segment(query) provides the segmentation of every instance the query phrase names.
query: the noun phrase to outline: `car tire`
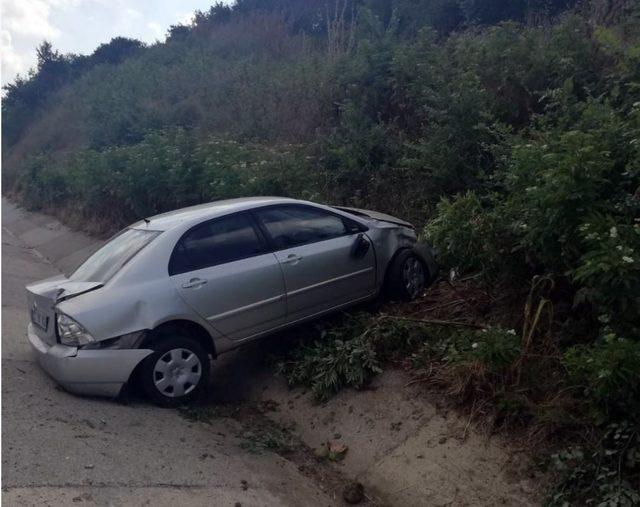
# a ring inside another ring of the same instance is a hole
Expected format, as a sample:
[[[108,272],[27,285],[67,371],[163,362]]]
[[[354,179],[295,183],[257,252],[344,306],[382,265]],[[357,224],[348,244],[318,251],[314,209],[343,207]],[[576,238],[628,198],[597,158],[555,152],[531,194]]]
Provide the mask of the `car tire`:
[[[208,386],[210,375],[210,362],[209,355],[201,345],[182,331],[164,332],[149,346],[154,352],[143,360],[139,373],[139,382],[144,392],[151,401],[160,406],[167,407],[175,407],[188,404],[201,396]]]
[[[428,283],[430,275],[426,264],[416,252],[412,249],[408,248],[398,252],[392,260],[388,268],[385,284],[385,294],[389,299],[399,301],[411,301],[422,295]]]

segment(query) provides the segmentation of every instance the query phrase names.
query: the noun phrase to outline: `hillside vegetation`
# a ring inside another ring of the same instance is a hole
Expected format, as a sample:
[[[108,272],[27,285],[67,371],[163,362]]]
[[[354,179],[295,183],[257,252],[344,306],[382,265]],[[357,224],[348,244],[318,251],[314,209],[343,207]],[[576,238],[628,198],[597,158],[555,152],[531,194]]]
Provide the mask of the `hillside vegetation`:
[[[29,207],[56,213],[86,229],[109,233],[141,217],[204,201],[247,195],[283,195],[380,210],[411,219],[438,250],[444,273],[470,281],[487,296],[489,307],[481,310],[489,324],[480,332],[438,332],[361,317],[329,332],[326,341],[304,346],[283,369],[294,382],[313,383],[320,399],[343,384],[362,385],[392,350],[410,350],[415,369],[432,372],[462,400],[482,400],[501,423],[523,425],[566,447],[547,461],[555,479],[550,504],[634,505],[640,502],[640,36],[640,6],[634,0],[330,0],[237,0],[233,6],[215,5],[209,11],[197,13],[191,26],[171,26],[165,41],[150,46],[118,37],[88,56],[61,55],[45,42],[38,49],[38,70],[6,87],[2,108],[3,189]],[[324,367],[341,363],[328,377]],[[511,313],[495,302],[508,300]]]

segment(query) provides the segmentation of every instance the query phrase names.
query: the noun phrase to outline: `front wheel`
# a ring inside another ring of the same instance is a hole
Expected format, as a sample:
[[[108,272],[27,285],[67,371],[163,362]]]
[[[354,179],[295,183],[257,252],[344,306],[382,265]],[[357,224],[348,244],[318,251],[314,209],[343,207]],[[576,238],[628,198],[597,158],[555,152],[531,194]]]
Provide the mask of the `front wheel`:
[[[406,249],[399,252],[390,263],[387,274],[385,291],[388,297],[393,300],[410,301],[415,299],[423,293],[427,283],[428,277],[428,272],[424,262],[412,249]]]
[[[162,336],[150,347],[155,351],[144,360],[140,373],[142,387],[147,396],[156,404],[167,407],[174,407],[187,404],[202,394],[208,385],[210,369],[210,362],[208,354],[198,342],[186,336],[175,334],[171,336]]]

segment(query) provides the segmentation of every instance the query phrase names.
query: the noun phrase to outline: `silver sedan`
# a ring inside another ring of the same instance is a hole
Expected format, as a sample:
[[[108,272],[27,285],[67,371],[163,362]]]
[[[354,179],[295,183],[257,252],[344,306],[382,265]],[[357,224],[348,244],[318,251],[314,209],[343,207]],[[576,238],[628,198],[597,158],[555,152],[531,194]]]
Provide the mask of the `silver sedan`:
[[[418,297],[436,276],[436,263],[429,247],[418,244],[412,224],[377,212],[328,206],[285,198],[259,197],[220,201],[191,207],[147,218],[119,232],[68,277],[62,275],[27,286],[30,321],[27,334],[42,367],[68,391],[116,397],[127,382],[136,380],[153,402],[169,407],[185,403],[198,396],[208,385],[211,359],[254,339],[377,296],[382,292],[393,299],[408,300]]]

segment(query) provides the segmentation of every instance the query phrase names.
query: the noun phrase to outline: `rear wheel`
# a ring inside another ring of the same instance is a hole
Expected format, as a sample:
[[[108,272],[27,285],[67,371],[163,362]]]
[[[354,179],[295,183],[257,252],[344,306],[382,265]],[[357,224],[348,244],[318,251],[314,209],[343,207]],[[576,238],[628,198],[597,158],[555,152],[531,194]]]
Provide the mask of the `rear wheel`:
[[[202,394],[209,382],[210,362],[208,354],[198,342],[176,330],[169,335],[163,333],[150,347],[155,351],[144,360],[140,373],[141,386],[148,397],[156,404],[167,407],[173,407],[187,404]]]
[[[428,271],[426,266],[422,259],[411,249],[406,249],[399,252],[394,258],[388,268],[385,291],[387,296],[392,300],[411,301],[422,295],[426,286],[428,278]]]

